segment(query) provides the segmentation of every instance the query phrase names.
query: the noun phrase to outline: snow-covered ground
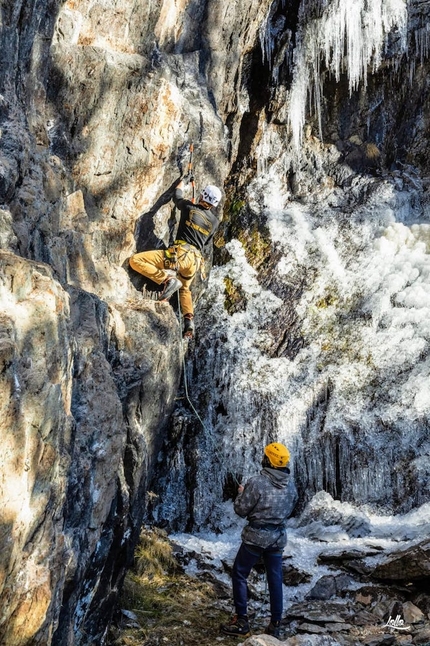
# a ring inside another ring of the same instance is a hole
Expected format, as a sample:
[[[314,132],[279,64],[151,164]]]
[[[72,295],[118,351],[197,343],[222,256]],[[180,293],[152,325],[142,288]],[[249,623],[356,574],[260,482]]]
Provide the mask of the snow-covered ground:
[[[284,550],[284,557],[287,563],[308,576],[308,582],[294,586],[284,586],[284,611],[294,603],[302,601],[321,576],[335,573],[334,568],[318,564],[318,557],[323,553],[349,552],[354,549],[358,553],[374,552],[375,555],[364,557],[364,562],[370,565],[375,565],[387,555],[430,537],[430,502],[404,515],[379,516],[356,508],[352,505],[335,501],[326,493],[316,494],[308,509],[314,520],[301,526],[295,518],[289,522],[287,545]],[[231,503],[223,503],[225,525],[221,534],[205,531],[194,534],[179,533],[169,536],[175,543],[183,547],[186,552],[194,552],[199,555],[199,559],[191,558],[186,569],[189,574],[196,575],[202,571],[199,567],[203,561],[211,566],[220,580],[230,584],[230,576],[226,574],[224,563],[231,566],[240,543],[240,532],[245,522],[234,514]],[[264,576],[260,576],[259,581],[253,583],[262,591],[266,586]],[[330,524],[329,515],[337,518],[339,524]],[[256,608],[261,607],[261,598],[254,603]]]

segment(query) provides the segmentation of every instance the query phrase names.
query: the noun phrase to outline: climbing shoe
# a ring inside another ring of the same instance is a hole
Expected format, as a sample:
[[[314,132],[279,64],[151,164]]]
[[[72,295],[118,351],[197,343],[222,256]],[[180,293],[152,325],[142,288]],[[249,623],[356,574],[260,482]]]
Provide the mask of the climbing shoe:
[[[265,631],[265,634],[268,634],[273,636],[277,638],[280,634],[280,628],[281,622],[279,621],[270,621],[270,622]]]
[[[158,297],[158,301],[165,301],[169,300],[172,295],[182,287],[182,284],[177,278],[171,277],[164,282],[164,288],[160,293]]]
[[[194,336],[195,328],[192,314],[185,314],[184,317],[184,322],[183,337],[186,339],[192,339]]]
[[[230,622],[227,624],[221,624],[221,632],[228,635],[237,636],[250,636],[250,629],[248,620],[247,616],[234,615]]]

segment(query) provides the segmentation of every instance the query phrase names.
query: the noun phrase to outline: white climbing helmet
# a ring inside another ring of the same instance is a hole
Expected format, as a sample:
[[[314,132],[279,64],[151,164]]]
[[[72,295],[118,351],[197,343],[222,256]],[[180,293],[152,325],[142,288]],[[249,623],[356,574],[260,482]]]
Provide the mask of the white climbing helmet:
[[[222,198],[221,192],[219,188],[213,185],[207,185],[203,190],[201,194],[201,199],[214,207],[218,205]]]

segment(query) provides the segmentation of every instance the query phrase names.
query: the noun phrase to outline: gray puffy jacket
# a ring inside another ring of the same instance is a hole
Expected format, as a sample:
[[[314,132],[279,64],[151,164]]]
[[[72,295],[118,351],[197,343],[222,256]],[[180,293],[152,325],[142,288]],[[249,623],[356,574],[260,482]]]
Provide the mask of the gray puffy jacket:
[[[293,512],[298,497],[296,487],[288,469],[284,471],[266,467],[258,475],[251,478],[246,484],[242,493],[238,494],[234,504],[234,511],[243,518],[247,517],[248,523],[242,531],[242,542],[264,549],[282,549],[286,543],[286,537],[285,522]]]

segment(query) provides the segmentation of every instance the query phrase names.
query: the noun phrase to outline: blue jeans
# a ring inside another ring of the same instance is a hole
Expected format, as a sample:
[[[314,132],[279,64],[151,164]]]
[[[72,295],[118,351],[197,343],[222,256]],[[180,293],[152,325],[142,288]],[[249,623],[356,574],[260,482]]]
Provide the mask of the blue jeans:
[[[282,551],[268,548],[266,550],[243,543],[242,543],[239,549],[234,562],[232,573],[233,597],[235,607],[237,615],[247,615],[247,579],[252,568],[262,556],[264,562],[269,589],[271,617],[271,621],[280,621],[282,617],[283,605],[282,576]]]

